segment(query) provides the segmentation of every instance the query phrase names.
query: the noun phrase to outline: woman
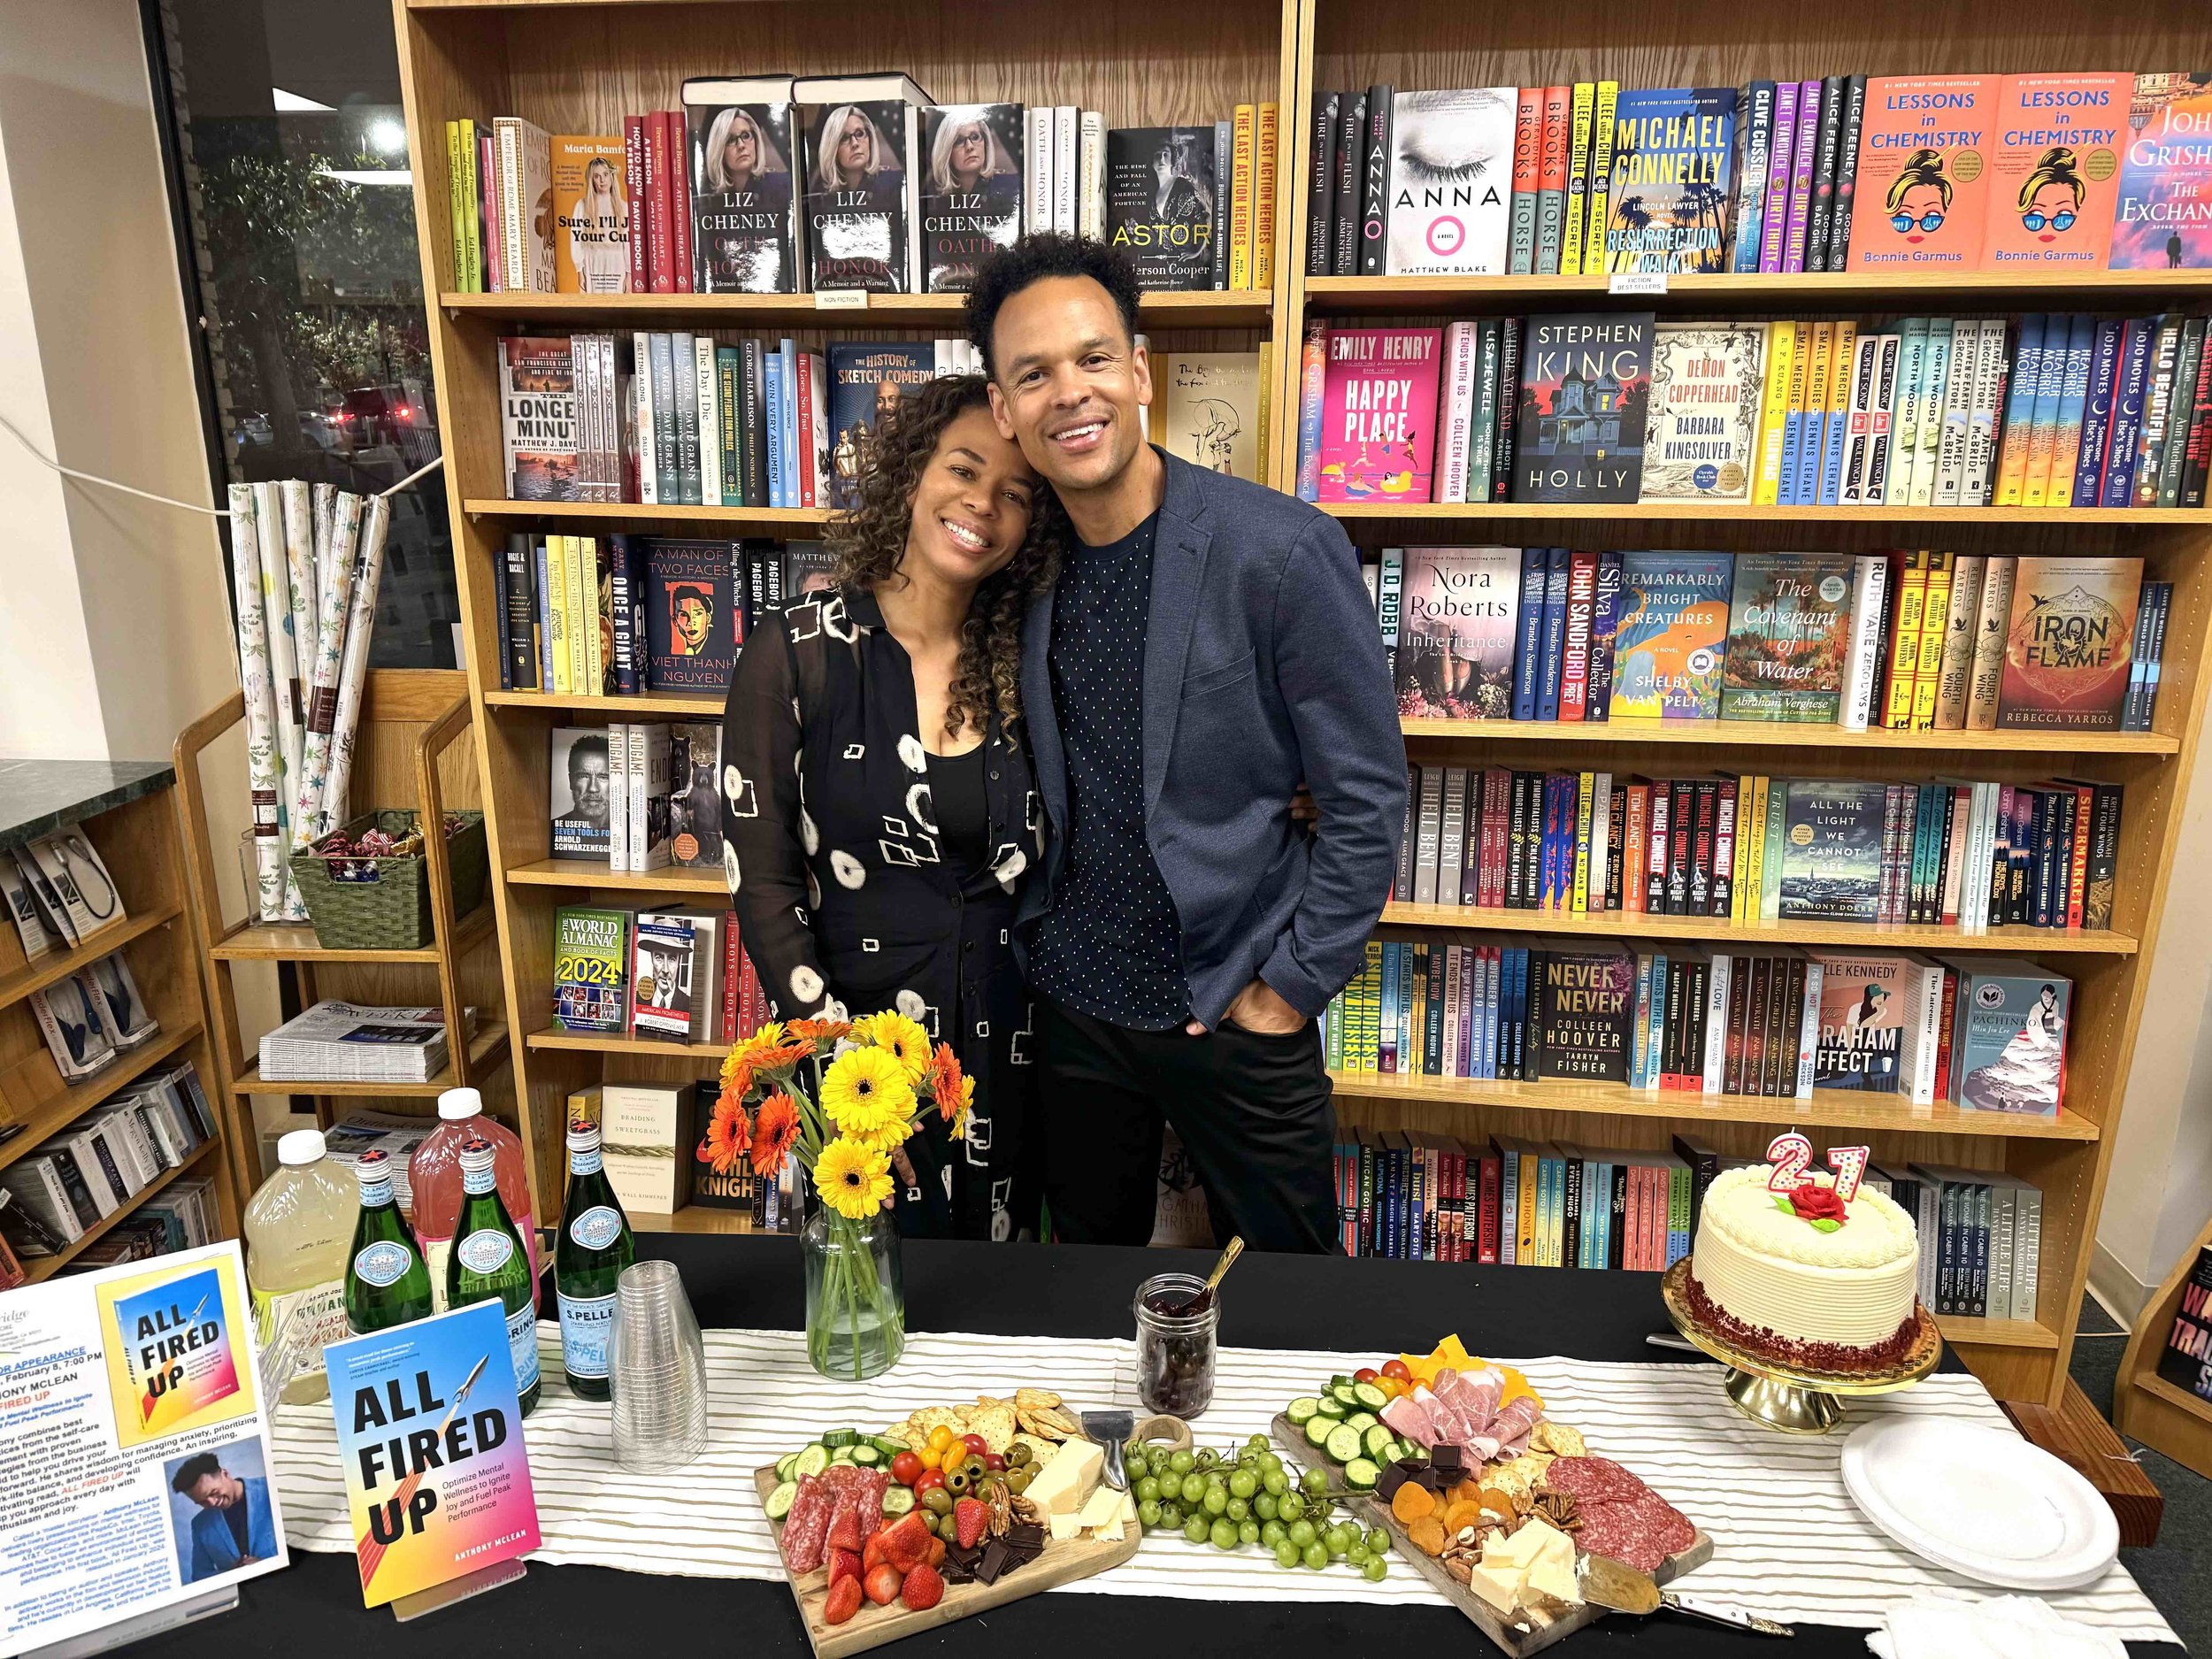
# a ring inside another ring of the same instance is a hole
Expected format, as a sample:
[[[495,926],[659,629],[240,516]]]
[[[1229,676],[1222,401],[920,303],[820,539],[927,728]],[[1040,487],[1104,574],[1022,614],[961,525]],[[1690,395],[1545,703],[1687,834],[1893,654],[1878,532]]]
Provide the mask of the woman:
[[[782,175],[787,171],[777,146],[764,135],[753,113],[742,107],[733,106],[718,111],[712,119],[704,148],[703,189],[707,194],[743,193],[762,188],[763,175]]]
[[[1002,142],[979,113],[946,111],[932,140],[927,188],[930,194],[975,193],[984,190],[989,179],[1012,176],[1018,169]]]
[[[627,212],[611,160],[595,156],[587,165],[583,188],[569,221],[570,257],[584,293],[620,293],[626,289],[628,272]]]
[[[964,1142],[953,1143],[933,1115],[897,1156],[897,1210],[903,1233],[1004,1240],[1034,1231],[1039,1187],[1025,1131],[1034,1024],[1009,942],[1021,878],[1041,853],[1041,818],[1019,732],[1018,663],[1021,621],[1028,597],[1051,581],[1060,540],[1056,503],[992,420],[983,378],[939,379],[910,395],[879,430],[853,508],[832,526],[840,566],[834,589],[793,603],[746,641],[729,695],[723,734],[726,872],[744,945],[780,1017],[847,1018],[895,1008],[952,1046],[978,1087]]]
[[[833,108],[821,130],[817,156],[818,188],[827,190],[872,188],[879,172],[899,169],[898,157],[887,149],[876,125],[858,105],[846,104]]]
[[[2045,151],[2024,180],[2016,200],[2024,228],[2047,245],[2077,224],[2087,188],[2078,168],[2076,150],[2057,145]]]
[[[1945,170],[1943,155],[1935,150],[1916,149],[1887,188],[1885,198],[1892,229],[1909,244],[1919,244],[1942,227],[1954,195],[1954,184]]]

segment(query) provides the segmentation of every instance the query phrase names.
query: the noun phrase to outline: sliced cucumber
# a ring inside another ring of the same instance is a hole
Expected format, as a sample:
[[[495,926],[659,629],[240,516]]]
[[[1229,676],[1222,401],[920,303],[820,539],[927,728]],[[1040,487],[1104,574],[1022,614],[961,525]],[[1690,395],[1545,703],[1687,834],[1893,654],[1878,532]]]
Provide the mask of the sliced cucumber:
[[[1348,1374],[1336,1374],[1330,1379],[1327,1387],[1332,1392],[1338,1387],[1350,1386],[1352,1379]]]
[[[1320,1411],[1320,1402],[1313,1396],[1304,1396],[1293,1400],[1287,1406],[1286,1415],[1294,1425],[1302,1427]]]
[[[1377,1486],[1379,1477],[1379,1470],[1375,1463],[1365,1457],[1355,1457],[1346,1463],[1344,1471],[1347,1486],[1356,1490],[1371,1490]]]
[[[781,1520],[787,1514],[796,1495],[797,1485],[796,1481],[786,1479],[774,1488],[764,1502],[764,1512],[771,1521]]]
[[[887,1460],[893,1458],[910,1448],[902,1440],[894,1437],[883,1436],[869,1436],[868,1442]]]
[[[1317,1402],[1317,1409],[1320,1415],[1328,1418],[1340,1420],[1347,1415],[1347,1409],[1343,1403],[1332,1397],[1323,1397]]]
[[[1399,1455],[1396,1440],[1388,1429],[1379,1424],[1365,1431],[1363,1439],[1364,1448],[1369,1456],[1381,1463],[1394,1462]]]
[[[910,1488],[895,1483],[885,1491],[881,1507],[886,1517],[902,1514],[911,1509],[917,1501]]]
[[[841,1464],[851,1464],[854,1461],[854,1448],[848,1446],[841,1446],[829,1451],[829,1461],[832,1465]]]
[[[1409,1440],[1402,1437],[1397,1440],[1394,1460],[1412,1457],[1421,1457],[1425,1459],[1425,1454],[1423,1449]]]
[[[856,1464],[864,1466],[873,1466],[884,1461],[884,1456],[872,1442],[863,1441],[850,1448],[850,1461]]]
[[[857,1430],[843,1428],[826,1432],[820,1438],[822,1445],[833,1449],[842,1447],[849,1447],[858,1442],[861,1437]]]
[[[1363,1435],[1370,1429],[1377,1425],[1378,1420],[1371,1412],[1358,1411],[1351,1414],[1343,1419],[1346,1425],[1360,1432]]]
[[[1355,1385],[1345,1382],[1332,1385],[1330,1394],[1348,1410],[1358,1409],[1361,1403],[1355,1390]]]
[[[1370,1410],[1379,1411],[1387,1402],[1387,1395],[1372,1383],[1358,1382],[1353,1385],[1353,1390],[1359,1402]]]
[[[824,1446],[818,1444],[805,1448],[796,1455],[793,1466],[793,1473],[797,1476],[820,1475],[829,1464],[830,1454]]]
[[[1304,1436],[1309,1443],[1317,1447],[1325,1447],[1331,1436],[1340,1425],[1328,1416],[1317,1415],[1307,1422],[1304,1427]]]
[[[786,1455],[779,1459],[775,1465],[775,1473],[780,1481],[793,1479],[794,1467],[798,1460],[798,1453]]]
[[[1363,1449],[1359,1433],[1346,1425],[1337,1424],[1326,1437],[1323,1448],[1333,1461],[1341,1463],[1359,1455]]]

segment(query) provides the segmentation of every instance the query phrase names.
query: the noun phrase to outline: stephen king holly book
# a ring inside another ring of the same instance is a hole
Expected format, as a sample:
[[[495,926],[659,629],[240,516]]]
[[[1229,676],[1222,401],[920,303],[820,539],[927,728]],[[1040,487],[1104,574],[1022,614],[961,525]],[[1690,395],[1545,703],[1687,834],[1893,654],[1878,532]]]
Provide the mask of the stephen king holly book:
[[[1214,239],[1222,233],[1226,218],[1220,198],[1230,157],[1217,156],[1212,127],[1125,128],[1109,130],[1106,142],[1106,227],[1109,243],[1130,261],[1141,288],[1148,291],[1202,290],[1212,288]]]
[[[1723,553],[1630,551],[1623,555],[1622,611],[1616,634],[1611,719],[1710,719],[1717,718],[1724,647],[1728,629],[1732,568],[1731,556]]]
[[[1737,93],[1733,87],[1623,90],[1617,100],[1609,202],[1602,234],[1605,273],[1720,273],[1728,270],[1732,251],[1728,239]]]
[[[1657,323],[1652,353],[1640,499],[1647,502],[1681,500],[1743,503],[1750,499],[1754,449],[1758,437],[1763,388],[1763,358],[1766,330],[1762,325]]]
[[[2212,265],[2212,73],[2144,73],[2136,76],[2121,163],[2118,205],[2108,256],[2111,269],[2201,268]]]
[[[1401,715],[1413,718],[1508,718],[1511,712],[1516,634],[1520,597],[1522,556],[1519,549],[1437,547],[1405,549],[1395,673]]]
[[[735,80],[694,79],[683,83],[682,99],[688,148],[688,183],[694,229],[695,290],[703,293],[788,293],[795,290],[800,265],[800,207],[804,163],[796,156],[790,76]]]
[[[1995,136],[1997,76],[1955,75],[1920,77],[1875,77],[1868,85],[1859,150],[1855,165],[1855,204],[1847,271],[1971,271],[1979,265],[1989,188],[1989,164]]]
[[[1851,624],[1851,597],[1855,560],[1851,554],[1738,554],[1721,696],[1723,719],[1782,723],[1836,724]]]
[[[1986,270],[2099,270],[2106,267],[2119,190],[2119,154],[2126,137],[2134,77],[2119,73],[2008,74],[1999,81],[1989,162],[1989,202],[1981,265]]]
[[[1513,501],[1542,503],[1634,503],[1638,498],[1645,448],[1647,404],[1655,324],[1654,313],[1544,315],[1529,319],[1519,382]]]
[[[577,415],[573,363],[569,335],[501,338],[498,345],[503,446],[510,500],[570,503],[580,499],[577,457]]]
[[[1387,180],[1387,274],[1502,274],[1507,266],[1518,89],[1514,86],[1395,93]]]
[[[922,111],[921,154],[918,165],[924,292],[964,294],[971,288],[982,261],[999,248],[1010,246],[1021,233],[1024,204],[1024,109],[1019,104],[996,103],[928,107]]]
[[[2016,564],[1996,722],[2000,729],[2117,730],[2130,672],[2142,574],[2141,558],[2021,556]]]
[[[795,81],[793,94],[803,139],[798,164],[803,169],[805,237],[811,290],[914,291],[919,250],[912,167],[918,140],[918,111],[933,101],[903,74]]]
[[[1431,503],[1441,334],[1438,328],[1333,328],[1328,334],[1319,473],[1319,502]]]

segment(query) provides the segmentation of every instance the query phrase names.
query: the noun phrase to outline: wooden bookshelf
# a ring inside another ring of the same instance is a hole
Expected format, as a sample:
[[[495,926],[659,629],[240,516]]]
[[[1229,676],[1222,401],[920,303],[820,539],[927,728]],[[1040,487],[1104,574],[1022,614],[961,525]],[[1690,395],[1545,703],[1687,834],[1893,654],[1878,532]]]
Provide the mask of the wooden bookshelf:
[[[1007,1],[878,11],[858,36],[841,36],[800,0],[571,4],[557,0],[396,0],[426,294],[448,288],[444,119],[518,113],[556,132],[614,131],[622,112],[670,105],[687,73],[907,69],[937,96],[1082,104],[1118,127],[1205,119],[1267,98],[1282,105],[1276,277],[1271,293],[1148,297],[1142,320],[1157,344],[1238,349],[1272,341],[1271,481],[1293,486],[1299,344],[1309,316],[1423,321],[1580,308],[1647,309],[1681,317],[1867,316],[2200,307],[2212,298],[2212,273],[1676,278],[1663,296],[1611,296],[1602,278],[1310,279],[1303,273],[1310,104],[1317,88],[1540,85],[1606,77],[1647,87],[1828,74],[2170,67],[2212,58],[2212,13],[2161,0],[2119,19],[2093,0],[2061,0],[2032,16],[1995,8],[1931,18],[1901,0],[1810,14],[1795,0],[1695,0],[1658,12],[1632,6],[1479,8],[1428,0],[1379,10],[1359,0],[1229,0],[1202,8],[1114,0],[1071,11]],[[2058,771],[2127,786],[2119,907],[2107,933],[1757,930],[1749,941],[2016,951],[2054,964],[2077,981],[2067,1112],[2055,1120],[1985,1118],[1836,1094],[1797,1102],[1341,1076],[1339,1113],[1352,1126],[1435,1128],[1475,1140],[1500,1132],[1655,1148],[1689,1130],[1728,1152],[1756,1156],[1778,1127],[1873,1144],[1877,1156],[2002,1166],[2044,1187],[2047,1199],[2037,1321],[1944,1320],[1955,1348],[2000,1396],[2058,1402],[2201,721],[2201,663],[2212,637],[2211,516],[2198,511],[1377,504],[1331,509],[1360,547],[1430,541],[1811,550],[1938,545],[1965,552],[2136,553],[2176,588],[2154,731],[2053,739],[2039,733],[1849,733],[1833,727],[1408,722],[1408,749],[1422,763],[1657,771],[1688,767],[1918,780],[1953,774],[2019,781]],[[549,855],[548,729],[581,718],[713,718],[713,699],[557,697],[497,688],[498,553],[507,533],[537,525],[815,536],[824,516],[752,509],[538,505],[503,497],[493,355],[500,334],[544,325],[788,331],[807,340],[949,334],[958,308],[932,296],[879,299],[864,311],[818,311],[811,297],[442,296],[432,315],[479,764],[485,781],[513,1069],[541,1192],[558,1189],[560,1118],[569,1091],[606,1079],[676,1080],[709,1074],[717,1049],[580,1038],[549,1030],[552,913],[562,902],[720,895],[717,872],[624,874]],[[1734,935],[1680,918],[1568,918],[1392,908],[1385,931],[1473,928],[1710,939]],[[731,1217],[690,1211],[668,1225],[732,1231]]]
[[[2201,1250],[2212,1246],[2212,1224],[2208,1224],[2183,1253],[2168,1276],[2142,1310],[2131,1329],[2114,1386],[2112,1420],[2115,1428],[2204,1476],[2212,1479],[2212,1402],[2160,1375],[2158,1369]]]

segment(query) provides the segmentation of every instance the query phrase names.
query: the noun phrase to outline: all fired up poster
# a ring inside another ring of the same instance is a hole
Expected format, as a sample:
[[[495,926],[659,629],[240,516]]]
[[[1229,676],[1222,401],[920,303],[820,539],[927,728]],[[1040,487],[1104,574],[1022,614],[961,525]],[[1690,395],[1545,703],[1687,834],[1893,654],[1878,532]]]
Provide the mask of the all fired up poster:
[[[324,1351],[365,1603],[380,1606],[528,1553],[541,1543],[504,1312],[488,1300],[386,1331],[330,1344]]]

